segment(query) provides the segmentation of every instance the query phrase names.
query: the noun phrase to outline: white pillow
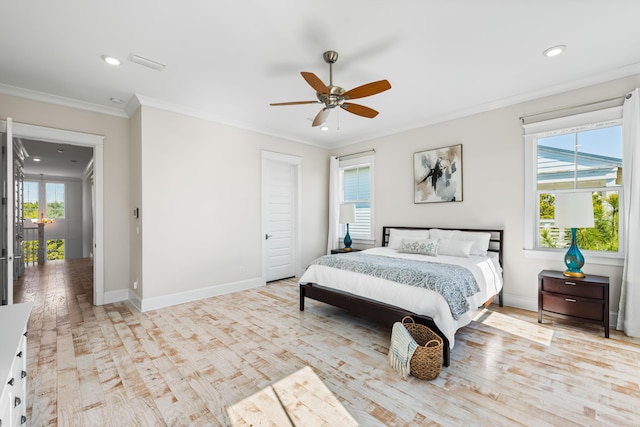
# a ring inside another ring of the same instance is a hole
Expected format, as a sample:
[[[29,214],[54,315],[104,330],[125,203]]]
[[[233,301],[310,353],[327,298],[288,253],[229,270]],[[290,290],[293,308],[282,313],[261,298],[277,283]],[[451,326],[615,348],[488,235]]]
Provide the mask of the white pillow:
[[[438,252],[438,239],[421,239],[417,240],[409,239],[402,239],[402,244],[398,251],[398,252],[403,253],[416,254],[432,256],[437,256]]]
[[[446,239],[438,239],[438,254],[442,255],[446,255],[460,257],[469,257],[471,249],[475,242],[471,241],[457,240]]]
[[[422,239],[429,239],[430,235],[429,230],[414,230],[396,229],[392,228],[390,231],[388,245],[389,248],[397,250],[401,248],[402,244],[402,239],[404,238],[417,240]]]
[[[433,238],[468,241],[472,241],[473,245],[470,252],[470,255],[487,256],[487,253],[491,237],[491,233],[485,232],[472,232],[456,230],[451,230],[431,229],[431,234],[429,235]]]

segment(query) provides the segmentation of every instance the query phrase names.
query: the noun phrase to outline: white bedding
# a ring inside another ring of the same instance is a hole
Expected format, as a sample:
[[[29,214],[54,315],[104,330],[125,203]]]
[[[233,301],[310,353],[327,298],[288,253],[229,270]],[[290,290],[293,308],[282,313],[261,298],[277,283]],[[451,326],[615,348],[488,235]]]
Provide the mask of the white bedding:
[[[359,273],[318,265],[310,265],[300,279],[299,283],[313,283],[323,286],[340,290],[402,308],[418,314],[431,317],[437,326],[448,339],[453,348],[455,331],[471,322],[470,312],[465,313],[456,320],[452,316],[449,306],[443,297],[436,292],[422,288],[402,284]],[[401,253],[394,249],[386,247],[379,247],[366,250],[367,254],[389,256],[417,260],[461,265],[469,269],[477,281],[480,291],[467,299],[472,311],[480,306],[492,296],[497,294],[502,287],[502,271],[495,253],[491,253],[486,257],[481,256],[457,257],[440,255],[436,257]],[[350,256],[346,254],[338,256]]]

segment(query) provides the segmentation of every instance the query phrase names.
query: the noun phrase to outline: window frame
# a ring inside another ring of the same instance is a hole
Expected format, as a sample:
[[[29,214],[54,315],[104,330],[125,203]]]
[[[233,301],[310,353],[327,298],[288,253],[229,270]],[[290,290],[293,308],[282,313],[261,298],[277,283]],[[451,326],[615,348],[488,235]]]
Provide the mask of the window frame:
[[[344,196],[344,170],[365,166],[369,166],[369,191],[370,219],[370,233],[367,237],[361,234],[354,234],[350,228],[350,235],[354,243],[371,244],[375,244],[374,193],[374,155],[369,155],[339,160],[339,204],[345,203]],[[344,238],[346,227],[340,223],[340,239]]]
[[[562,261],[567,250],[558,248],[545,248],[539,247],[539,226],[540,206],[537,185],[537,142],[539,138],[571,133],[583,130],[622,125],[622,107],[615,107],[523,125],[524,133],[524,249],[525,258],[555,260]],[[616,187],[620,193],[619,224],[619,243],[618,252],[592,251],[582,250],[587,262],[596,264],[621,266],[624,260],[623,245],[625,225],[625,219],[623,215],[623,199],[622,194],[625,185],[624,181],[620,187]],[[579,191],[588,191],[592,189],[584,188]],[[545,193],[555,193],[546,189]]]

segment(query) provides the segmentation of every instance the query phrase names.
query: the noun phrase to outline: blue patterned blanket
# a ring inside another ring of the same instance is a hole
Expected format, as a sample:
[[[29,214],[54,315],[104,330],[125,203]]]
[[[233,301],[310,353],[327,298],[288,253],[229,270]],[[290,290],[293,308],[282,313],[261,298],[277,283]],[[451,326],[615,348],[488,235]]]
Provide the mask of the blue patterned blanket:
[[[325,255],[315,260],[311,264],[322,265],[372,276],[408,285],[420,287],[437,292],[443,296],[447,302],[453,316],[456,320],[470,308],[466,297],[472,296],[480,290],[474,276],[467,268],[456,265],[426,261],[417,261],[383,256],[358,253],[354,253],[347,255]]]

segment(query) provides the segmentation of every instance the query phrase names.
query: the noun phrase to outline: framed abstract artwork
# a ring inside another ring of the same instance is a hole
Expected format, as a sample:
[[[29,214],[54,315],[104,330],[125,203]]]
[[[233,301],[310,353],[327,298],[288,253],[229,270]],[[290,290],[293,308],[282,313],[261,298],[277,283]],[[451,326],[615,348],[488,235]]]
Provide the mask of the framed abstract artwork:
[[[462,144],[461,144],[414,153],[414,203],[455,202],[462,201],[462,193],[463,188],[462,173]]]

